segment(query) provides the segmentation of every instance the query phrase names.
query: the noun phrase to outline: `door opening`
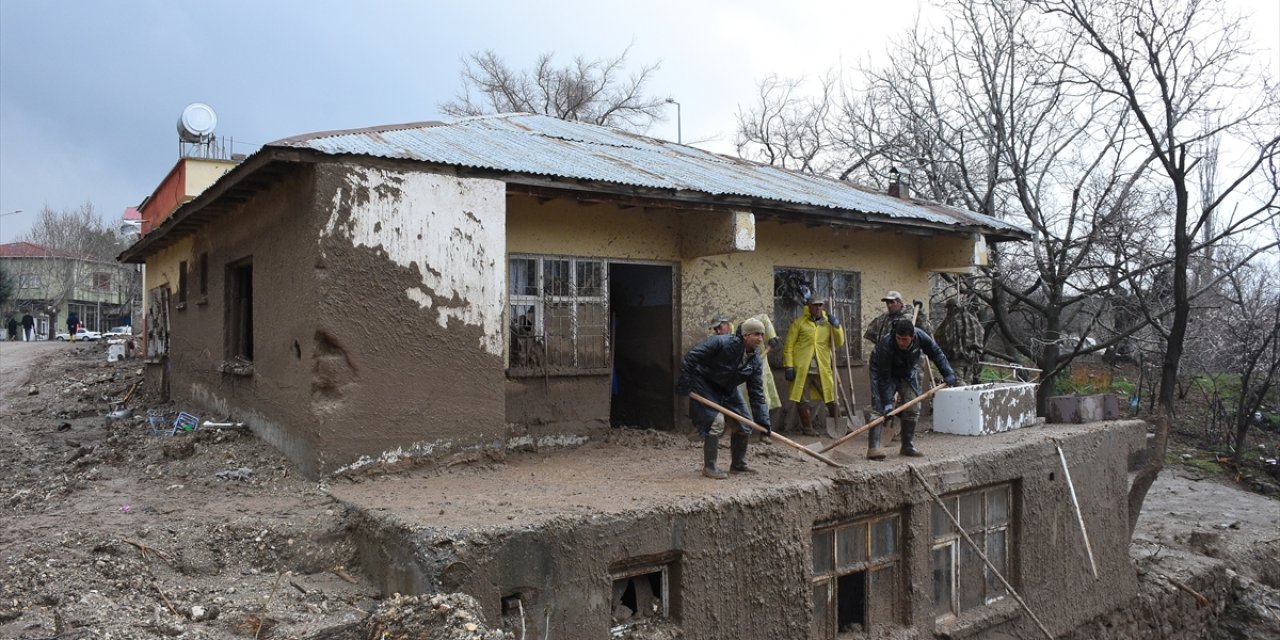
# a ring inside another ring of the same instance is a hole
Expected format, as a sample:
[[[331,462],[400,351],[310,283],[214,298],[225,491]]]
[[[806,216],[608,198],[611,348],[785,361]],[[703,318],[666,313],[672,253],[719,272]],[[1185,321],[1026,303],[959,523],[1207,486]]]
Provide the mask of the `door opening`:
[[[673,358],[674,340],[672,267],[661,265],[609,263],[610,320],[613,349],[610,418],[611,426],[652,428],[668,430],[674,428],[674,367]]]

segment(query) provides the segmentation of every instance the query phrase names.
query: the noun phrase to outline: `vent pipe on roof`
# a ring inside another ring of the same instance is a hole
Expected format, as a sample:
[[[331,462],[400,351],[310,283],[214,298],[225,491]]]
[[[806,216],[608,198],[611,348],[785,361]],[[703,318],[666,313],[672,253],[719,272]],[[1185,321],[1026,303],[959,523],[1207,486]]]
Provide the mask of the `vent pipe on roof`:
[[[895,166],[890,168],[891,182],[888,192],[890,196],[906,200],[912,199],[911,186],[911,170],[904,168]]]

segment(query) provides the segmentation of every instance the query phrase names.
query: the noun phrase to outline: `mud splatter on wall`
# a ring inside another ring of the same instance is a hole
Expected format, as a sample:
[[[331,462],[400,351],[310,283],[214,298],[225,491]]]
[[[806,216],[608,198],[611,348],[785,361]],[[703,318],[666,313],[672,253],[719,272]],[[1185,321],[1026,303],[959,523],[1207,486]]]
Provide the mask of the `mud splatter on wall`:
[[[506,238],[505,225],[505,184],[501,181],[422,173],[408,173],[376,168],[352,166],[347,177],[347,185],[335,194],[332,213],[321,232],[322,236],[342,235],[356,245],[379,249],[388,260],[403,267],[418,266],[423,286],[404,289],[404,295],[421,307],[434,309],[437,324],[447,329],[451,319],[482,328],[481,349],[495,355],[502,355],[502,310]]]

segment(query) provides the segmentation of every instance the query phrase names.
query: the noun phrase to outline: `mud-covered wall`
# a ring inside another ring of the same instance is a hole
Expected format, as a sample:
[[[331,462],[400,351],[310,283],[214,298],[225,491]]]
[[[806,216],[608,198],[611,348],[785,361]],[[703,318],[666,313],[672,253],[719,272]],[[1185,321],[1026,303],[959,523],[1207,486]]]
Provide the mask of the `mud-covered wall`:
[[[463,447],[497,445],[503,438],[501,330],[505,241],[504,184],[496,181],[470,179],[395,169],[324,164],[299,166],[175,250],[162,253],[157,265],[195,264],[198,254],[208,252],[210,278],[208,299],[171,312],[172,338],[170,352],[175,399],[197,405],[206,414],[242,418],[312,476],[371,460],[393,461],[404,456],[430,456]],[[226,346],[228,265],[252,262],[253,367],[231,364]],[[188,289],[197,285],[189,272]]]
[[[148,260],[148,280],[166,280],[171,287],[169,365],[171,394],[178,408],[208,418],[228,417],[248,422],[259,436],[272,443],[310,475],[317,473],[321,456],[307,409],[309,377],[300,349],[309,344],[319,299],[308,267],[314,264],[314,230],[319,227],[314,215],[314,182],[312,172],[300,166],[219,218],[217,223],[197,230],[190,238]],[[230,359],[227,343],[229,265],[251,261],[253,270],[253,365],[251,370],[224,371]],[[184,259],[188,264],[188,301],[183,309],[177,303],[177,264]],[[201,253],[207,253],[209,278],[207,296],[198,295],[198,276],[193,269]]]
[[[319,296],[315,320],[300,361],[307,363],[309,390],[307,405],[326,470],[370,456],[390,461],[402,455],[431,455],[458,447],[496,445],[503,439],[502,382],[502,323],[505,275],[505,186],[502,182],[383,167],[335,164],[318,166],[316,180],[318,224],[310,241],[318,250],[308,266]]]
[[[366,569],[389,591],[460,590],[477,597],[490,621],[501,618],[501,599],[519,593],[533,638],[592,639],[608,636],[613,566],[652,557],[671,564],[673,618],[687,638],[807,638],[812,618],[812,533],[814,525],[894,512],[901,515],[898,621],[875,630],[871,637],[930,637],[939,632],[955,637],[1002,632],[1011,637],[1037,637],[1041,632],[1010,596],[954,617],[934,618],[931,516],[934,502],[905,464],[889,468],[863,465],[806,481],[789,481],[771,489],[683,500],[656,507],[595,515],[580,519],[551,518],[544,526],[483,527],[449,531],[392,524],[373,512],[360,527]],[[942,495],[1005,483],[1012,485],[1012,541],[1007,577],[1050,632],[1058,636],[1128,600],[1136,591],[1135,575],[1127,554],[1126,465],[1129,452],[1143,444],[1144,423],[1097,424],[1061,435],[1097,565],[1098,578],[1092,576],[1053,438],[1035,438],[1026,445],[989,450],[962,459],[922,460],[916,464],[934,491]]]

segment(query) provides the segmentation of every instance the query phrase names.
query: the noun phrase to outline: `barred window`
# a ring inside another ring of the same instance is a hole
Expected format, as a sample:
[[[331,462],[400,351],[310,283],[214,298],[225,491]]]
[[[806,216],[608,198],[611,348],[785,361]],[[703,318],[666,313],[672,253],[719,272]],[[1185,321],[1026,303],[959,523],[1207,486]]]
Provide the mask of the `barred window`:
[[[512,256],[509,260],[509,291],[510,365],[511,369],[562,370],[607,370],[609,359],[607,266],[604,261],[578,258],[543,256]]]
[[[812,594],[814,606],[812,637],[821,639],[843,637],[845,633],[866,631],[874,624],[897,623],[901,616],[897,605],[900,600],[901,520],[898,513],[882,515],[816,528],[813,533],[813,569]]]
[[[1003,599],[1007,595],[999,579],[986,566],[982,559],[962,537],[942,508],[934,504],[931,517],[933,593],[934,611],[937,619],[941,620]],[[1006,484],[947,496],[942,498],[948,509],[958,519],[964,530],[982,550],[1001,575],[1007,575],[1010,539],[1011,485]]]
[[[811,295],[824,299],[827,303],[827,312],[839,318],[844,328],[849,358],[856,361],[862,359],[860,273],[779,267],[774,270],[774,307],[773,320],[781,339],[785,339],[786,331],[792,321],[806,312],[804,301],[806,296]],[[846,364],[845,349],[836,349],[838,364]]]

